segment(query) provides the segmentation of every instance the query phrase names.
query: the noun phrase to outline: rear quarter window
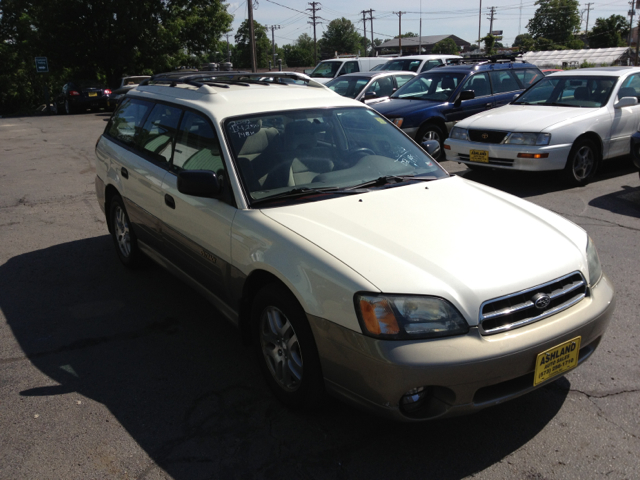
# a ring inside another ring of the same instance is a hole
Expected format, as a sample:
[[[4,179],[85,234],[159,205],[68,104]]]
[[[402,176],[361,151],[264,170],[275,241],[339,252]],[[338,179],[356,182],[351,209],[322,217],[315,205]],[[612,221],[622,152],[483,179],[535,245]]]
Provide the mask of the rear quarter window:
[[[106,129],[106,135],[127,145],[133,146],[135,137],[141,126],[144,120],[153,106],[153,103],[131,98],[126,98],[113,115]]]

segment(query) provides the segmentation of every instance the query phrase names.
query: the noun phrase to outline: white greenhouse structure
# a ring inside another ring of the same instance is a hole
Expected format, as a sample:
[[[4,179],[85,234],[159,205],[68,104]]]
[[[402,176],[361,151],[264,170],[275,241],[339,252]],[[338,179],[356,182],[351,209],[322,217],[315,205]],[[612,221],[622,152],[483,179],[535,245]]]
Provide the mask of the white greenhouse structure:
[[[532,51],[523,54],[522,59],[526,62],[533,64],[540,68],[544,67],[549,68],[577,68],[585,62],[597,66],[627,65],[632,64],[629,57],[629,47],[617,47],[613,48],[586,49],[574,50]]]

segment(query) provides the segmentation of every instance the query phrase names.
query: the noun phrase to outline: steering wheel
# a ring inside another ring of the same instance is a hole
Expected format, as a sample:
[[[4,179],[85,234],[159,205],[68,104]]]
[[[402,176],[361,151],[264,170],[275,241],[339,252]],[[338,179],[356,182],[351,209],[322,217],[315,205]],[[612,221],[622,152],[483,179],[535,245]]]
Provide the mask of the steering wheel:
[[[353,154],[357,154],[370,155],[377,155],[374,151],[369,148],[363,147],[359,148],[349,149],[349,153]]]

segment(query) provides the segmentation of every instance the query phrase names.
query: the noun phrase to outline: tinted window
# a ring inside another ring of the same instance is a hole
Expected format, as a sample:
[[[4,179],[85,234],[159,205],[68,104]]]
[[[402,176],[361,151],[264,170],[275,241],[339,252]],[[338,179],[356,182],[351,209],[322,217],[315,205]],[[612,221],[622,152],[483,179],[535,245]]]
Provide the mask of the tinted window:
[[[436,60],[429,60],[425,62],[421,70],[421,72],[427,71],[433,68],[442,64],[442,61],[438,59],[434,59]]]
[[[442,72],[439,68],[429,72],[421,74],[406,83],[392,95],[392,98],[401,98],[440,101],[447,101],[460,83],[465,77],[465,73]]]
[[[392,77],[389,76],[376,79],[366,91],[368,93],[375,93],[377,97],[387,97],[391,95],[394,90],[394,86],[393,82]]]
[[[402,86],[407,82],[413,78],[413,76],[409,75],[396,75],[395,77],[398,88]]]
[[[225,171],[222,159],[217,135],[210,124],[204,116],[188,111],[185,112],[177,135],[174,152],[173,161],[174,169],[193,170],[206,170],[215,172],[220,177]]]
[[[469,78],[465,83],[462,90],[473,90],[476,97],[491,95],[491,88],[488,77],[487,73],[477,73]]]
[[[521,69],[515,70],[515,74],[525,88],[529,87],[537,82],[544,76],[538,69],[529,68],[527,69]]]
[[[640,100],[639,93],[640,95],[640,74],[635,74],[628,77],[624,80],[618,93],[618,99],[629,96],[635,97]]]
[[[182,112],[182,110],[171,106],[160,104],[156,104],[146,121],[137,142],[140,148],[152,156],[156,161],[167,162],[171,160],[172,146],[172,142],[175,137]]]
[[[152,103],[136,99],[129,98],[125,98],[118,109],[113,115],[107,127],[107,135],[128,145],[134,145],[134,138],[147,114],[153,105]]]
[[[398,59],[387,62],[381,69],[382,70],[410,71],[417,72],[420,66],[421,60],[402,59]]]
[[[341,76],[327,83],[326,86],[340,95],[350,98],[355,98],[367,84],[371,79],[368,77],[345,77]]]
[[[495,94],[515,91],[521,89],[520,85],[519,85],[515,76],[511,70],[503,70],[501,71],[493,71],[489,72],[490,77],[492,82],[493,90]]]

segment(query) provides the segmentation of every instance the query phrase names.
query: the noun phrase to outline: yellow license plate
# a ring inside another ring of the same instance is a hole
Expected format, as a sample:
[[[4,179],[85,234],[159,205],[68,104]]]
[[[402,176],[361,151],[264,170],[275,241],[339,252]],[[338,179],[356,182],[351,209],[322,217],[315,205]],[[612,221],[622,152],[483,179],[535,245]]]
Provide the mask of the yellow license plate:
[[[88,93],[88,96],[91,97],[95,97],[99,94],[95,93]]]
[[[470,161],[474,162],[485,163],[489,163],[489,153],[488,151],[480,150],[470,150]]]
[[[536,359],[536,364],[534,378],[534,386],[539,384],[576,367],[577,366],[581,340],[580,335],[568,341],[547,350],[539,354]]]

